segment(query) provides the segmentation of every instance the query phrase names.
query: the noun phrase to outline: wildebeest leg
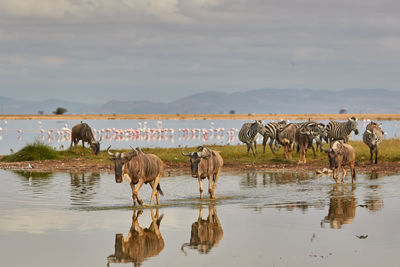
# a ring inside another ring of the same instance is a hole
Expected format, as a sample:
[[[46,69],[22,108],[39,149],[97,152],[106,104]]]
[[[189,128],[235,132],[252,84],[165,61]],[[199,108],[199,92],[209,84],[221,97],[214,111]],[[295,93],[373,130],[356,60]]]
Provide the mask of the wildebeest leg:
[[[268,138],[268,136],[264,136],[263,139],[263,153],[265,154],[266,145]]]
[[[74,149],[75,155],[77,152],[77,144],[79,141],[78,140],[74,140]]]
[[[159,205],[159,195],[158,190],[155,195],[156,197],[157,204]],[[149,184],[152,189],[153,190],[154,186],[154,181],[150,181],[152,182],[149,182]],[[152,204],[152,199],[154,198],[152,198],[150,204],[151,206]],[[153,192],[152,190],[152,195],[153,197]],[[154,187],[157,188],[157,187],[158,186]]]
[[[292,156],[294,145],[294,143],[293,143],[289,145],[289,159],[292,160]]]
[[[374,149],[370,148],[370,162],[371,166],[373,163],[373,150]]]
[[[84,154],[84,141],[82,139],[82,157]]]
[[[142,205],[143,205],[143,201],[139,198],[138,193],[140,189],[144,182],[144,179],[142,178],[140,178],[138,183],[134,191],[133,192],[133,198],[136,198],[139,204]]]
[[[154,182],[151,183],[153,184],[152,187],[153,189],[150,202],[150,204],[151,206],[154,198],[154,196],[156,196],[157,204],[158,206],[159,204],[159,198],[158,194],[157,187],[161,178],[161,174],[160,174],[155,178]]]
[[[271,139],[269,143],[270,148],[272,153],[275,154],[274,150],[272,146],[273,144],[273,140]],[[265,146],[264,149],[265,151]]]
[[[134,195],[135,189],[135,184],[131,183],[130,184],[132,192],[133,205],[136,206],[136,199]]]
[[[256,140],[254,140],[254,144],[255,154],[259,154],[257,152],[257,145]],[[253,153],[254,153],[254,152],[253,151]]]
[[[333,171],[333,177],[337,185],[338,183],[339,185],[339,176],[338,178],[339,174],[339,168],[334,168]]]
[[[214,181],[213,186],[213,190],[215,190],[216,186],[219,176],[221,170],[218,170],[218,172],[212,176],[215,176],[213,177]]]
[[[352,179],[352,184],[353,184],[356,178],[355,168],[354,163],[351,163],[350,166],[351,175]]]
[[[214,198],[213,185],[213,179],[214,181],[213,175],[209,176],[208,175],[209,185],[209,189],[208,191],[210,195],[211,200],[212,199]]]
[[[344,183],[344,179],[347,173],[344,167],[342,165],[342,178],[341,182]]]
[[[200,199],[203,199],[203,190],[202,179],[199,175],[198,177],[199,187],[200,195]]]

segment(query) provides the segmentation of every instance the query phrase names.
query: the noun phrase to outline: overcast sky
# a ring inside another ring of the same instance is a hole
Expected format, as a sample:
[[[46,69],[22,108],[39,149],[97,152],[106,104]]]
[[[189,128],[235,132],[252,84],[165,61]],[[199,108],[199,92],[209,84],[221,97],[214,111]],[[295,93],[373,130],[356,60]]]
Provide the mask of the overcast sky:
[[[400,91],[400,2],[380,0],[274,0],[115,0],[0,0],[0,95],[9,97],[35,100],[53,98],[91,103],[101,103],[113,99],[170,101],[193,93],[212,90],[230,92],[264,88],[305,88],[331,90],[340,90],[348,88],[383,88]]]

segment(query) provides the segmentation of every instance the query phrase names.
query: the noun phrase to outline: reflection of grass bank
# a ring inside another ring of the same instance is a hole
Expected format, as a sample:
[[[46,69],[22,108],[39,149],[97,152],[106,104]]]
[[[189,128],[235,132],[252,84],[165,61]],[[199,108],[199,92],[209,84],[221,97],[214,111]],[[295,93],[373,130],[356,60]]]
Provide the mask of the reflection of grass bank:
[[[89,162],[94,164],[107,165],[113,164],[108,160],[108,156],[104,149],[98,156],[93,155],[87,147],[85,150],[85,155],[81,157],[81,147],[77,148],[77,153],[74,152],[74,149],[61,151],[57,151],[46,145],[36,142],[25,147],[16,153],[2,158],[1,161],[13,162],[14,161],[29,161],[51,159],[67,159],[82,158],[87,163]],[[258,154],[255,159],[250,152],[250,156],[246,156],[247,149],[245,145],[238,145],[236,146],[226,145],[224,146],[208,146],[212,149],[220,151],[225,163],[228,164],[253,164],[274,163],[287,164],[296,163],[299,158],[299,153],[294,152],[292,161],[285,160],[283,157],[283,151],[282,147],[274,156],[267,145],[265,155],[262,151],[262,145],[258,145]],[[387,139],[382,142],[379,153],[379,162],[396,162],[400,161],[400,139]],[[142,148],[147,153],[152,153],[157,155],[166,163],[188,163],[188,158],[181,154],[181,148]],[[370,155],[368,147],[361,141],[351,141],[350,144],[355,148],[356,152],[357,161],[362,162],[369,162]],[[307,154],[307,163],[316,164],[327,163],[327,155],[323,152],[317,152],[317,157],[314,158],[310,148]],[[197,148],[193,147],[191,148],[185,148],[185,152],[196,151]],[[328,148],[326,144],[323,147]],[[117,150],[110,150],[114,152]]]

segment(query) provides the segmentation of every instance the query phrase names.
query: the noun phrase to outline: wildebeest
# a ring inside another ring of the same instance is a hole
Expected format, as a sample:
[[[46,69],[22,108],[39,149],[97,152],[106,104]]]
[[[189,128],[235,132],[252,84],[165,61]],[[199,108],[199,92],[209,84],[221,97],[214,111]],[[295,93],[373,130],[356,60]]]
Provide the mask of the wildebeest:
[[[164,249],[164,241],[159,229],[163,216],[162,214],[159,218],[158,208],[155,215],[153,214],[153,210],[150,211],[152,221],[149,227],[143,229],[140,225],[138,221],[139,216],[143,213],[143,210],[133,211],[132,224],[127,238],[124,238],[123,234],[116,234],[115,239],[115,253],[107,257],[107,263],[108,267],[112,263],[125,263],[132,262],[136,266],[140,266],[143,261],[150,257],[156,256]]]
[[[184,248],[189,247],[192,249],[197,249],[201,253],[208,253],[215,246],[219,243],[223,236],[223,230],[220,222],[218,218],[216,210],[215,205],[208,205],[209,214],[206,220],[203,219],[202,211],[202,207],[199,208],[199,215],[197,221],[194,222],[191,227],[191,235],[190,242],[186,243],[181,246],[181,250],[185,253]]]
[[[256,120],[255,122],[251,123],[244,123],[241,128],[238,135],[239,140],[247,145],[247,157],[249,154],[250,149],[252,150],[254,158],[256,156],[257,150],[257,146],[256,142],[257,138],[257,134],[259,133],[263,136],[265,132],[265,128],[261,120]]]
[[[107,153],[111,156],[110,160],[114,161],[115,169],[115,179],[117,183],[121,183],[126,176],[129,180],[132,191],[133,204],[136,205],[136,199],[141,206],[144,202],[139,198],[138,193],[143,183],[148,183],[152,188],[152,193],[150,203],[151,206],[155,195],[157,201],[157,205],[159,205],[159,197],[158,193],[163,194],[159,184],[164,168],[164,163],[160,158],[153,154],[146,154],[138,148],[132,148],[132,152],[112,153],[109,150],[111,146],[107,147]]]
[[[99,142],[95,140],[92,130],[88,124],[84,123],[81,122],[81,123],[74,126],[71,131],[71,141],[70,148],[72,147],[72,143],[74,143],[75,148],[75,152],[76,154],[77,145],[80,140],[82,141],[82,155],[84,155],[84,142],[90,143],[89,144],[91,149],[96,156],[100,151],[100,144]]]
[[[223,160],[218,151],[212,150],[204,146],[200,146],[196,152],[185,153],[182,147],[182,155],[190,157],[191,169],[191,173],[192,177],[197,178],[199,183],[200,198],[203,199],[203,192],[202,179],[208,178],[209,182],[209,190],[210,198],[214,198],[214,194],[218,178],[223,166]]]
[[[297,143],[299,148],[300,156],[299,163],[306,163],[306,157],[307,149],[311,147],[313,149],[314,155],[315,157],[315,151],[313,146],[312,145],[313,139],[317,136],[321,134],[324,129],[324,125],[321,123],[313,122],[309,122],[297,126],[301,126],[296,130],[295,140]]]
[[[369,147],[370,151],[370,163],[373,164],[373,154],[375,154],[375,164],[379,163],[378,162],[378,154],[379,146],[382,141],[383,135],[384,133],[381,128],[381,124],[375,123],[376,122],[371,122],[366,126],[366,130],[363,134],[363,142]]]
[[[284,148],[284,155],[285,159],[287,159],[291,160],[292,158],[292,154],[295,141],[297,128],[295,124],[290,123],[281,129],[277,131],[277,140]]]
[[[328,155],[330,165],[330,169],[332,169],[333,173],[333,177],[337,184],[339,181],[340,170],[341,168],[343,173],[342,178],[341,182],[343,183],[346,175],[346,171],[344,167],[345,166],[349,165],[352,178],[352,182],[353,184],[356,178],[355,165],[355,151],[351,145],[345,144],[340,141],[334,141],[332,145],[331,149],[323,149]]]

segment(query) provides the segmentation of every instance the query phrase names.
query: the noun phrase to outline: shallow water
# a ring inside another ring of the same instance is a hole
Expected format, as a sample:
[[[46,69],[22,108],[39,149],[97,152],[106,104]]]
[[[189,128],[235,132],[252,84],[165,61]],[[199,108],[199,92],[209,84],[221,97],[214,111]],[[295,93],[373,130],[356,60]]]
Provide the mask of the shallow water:
[[[96,138],[101,142],[101,149],[106,149],[110,144],[114,148],[129,148],[129,145],[136,147],[161,147],[194,146],[206,144],[213,144],[224,145],[228,144],[235,145],[241,143],[237,138],[239,130],[244,122],[249,122],[242,120],[169,120],[161,121],[151,120],[147,121],[139,120],[88,120],[87,123],[95,130],[108,129],[120,129],[124,130],[132,128],[153,129],[168,129],[168,131],[162,133],[154,132],[150,134],[133,135],[129,135],[125,132],[122,136],[114,133],[97,133]],[[71,142],[68,136],[64,133],[64,129],[70,129],[76,124],[80,122],[76,120],[56,121],[50,120],[10,120],[8,121],[0,121],[0,155],[5,155],[17,151],[27,144],[36,140],[40,140],[57,149],[65,149],[69,147]],[[400,126],[399,121],[381,121],[383,129],[386,133],[385,138],[398,138],[400,135]],[[361,140],[365,127],[368,122],[359,121],[359,129],[361,134],[357,135],[351,134],[351,140]],[[262,143],[262,137],[259,136],[258,143]],[[203,133],[203,129],[208,131],[208,133]],[[326,124],[329,121],[321,121]],[[189,130],[185,133],[183,129]]]
[[[216,191],[217,199],[199,201],[198,182],[187,175],[164,177],[160,182],[165,195],[160,197],[161,204],[158,209],[146,205],[141,211],[132,209],[130,188],[127,182],[116,184],[112,174],[78,174],[58,173],[32,174],[24,172],[0,171],[0,249],[2,256],[1,266],[101,266],[123,263],[147,266],[261,266],[338,266],[375,266],[382,263],[386,266],[399,266],[400,235],[397,228],[400,215],[399,176],[379,176],[375,174],[359,174],[357,184],[334,185],[331,176],[286,172],[251,172],[236,174],[222,173]],[[139,193],[145,203],[149,203],[150,187],[145,185]]]

